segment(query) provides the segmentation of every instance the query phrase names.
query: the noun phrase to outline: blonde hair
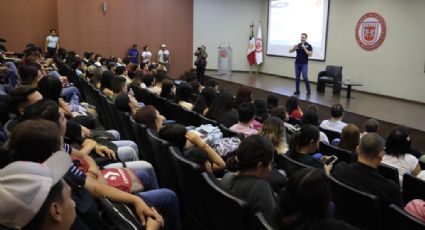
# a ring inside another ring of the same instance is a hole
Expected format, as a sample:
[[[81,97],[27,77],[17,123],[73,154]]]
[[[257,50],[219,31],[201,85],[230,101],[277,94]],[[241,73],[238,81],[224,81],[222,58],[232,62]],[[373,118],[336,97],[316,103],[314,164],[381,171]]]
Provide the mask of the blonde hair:
[[[288,149],[288,145],[286,141],[286,131],[284,126],[284,122],[280,119],[275,117],[269,117],[264,121],[261,129],[259,133],[259,135],[266,137],[270,140],[275,147],[278,152],[279,153],[283,153],[287,151]]]

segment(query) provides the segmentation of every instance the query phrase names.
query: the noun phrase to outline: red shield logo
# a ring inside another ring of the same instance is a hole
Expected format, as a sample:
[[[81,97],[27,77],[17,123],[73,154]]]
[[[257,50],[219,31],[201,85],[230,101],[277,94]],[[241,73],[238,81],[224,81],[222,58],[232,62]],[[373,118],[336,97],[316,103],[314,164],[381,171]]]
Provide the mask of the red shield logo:
[[[256,52],[261,52],[262,50],[262,43],[261,39],[257,39],[255,44],[256,50]]]
[[[228,54],[227,51],[223,50],[221,52],[220,50],[220,55],[222,58],[226,58]]]
[[[383,17],[376,13],[367,13],[361,17],[357,24],[355,32],[356,40],[360,47],[366,50],[372,50],[378,48],[383,42],[385,38],[386,32],[386,25]]]

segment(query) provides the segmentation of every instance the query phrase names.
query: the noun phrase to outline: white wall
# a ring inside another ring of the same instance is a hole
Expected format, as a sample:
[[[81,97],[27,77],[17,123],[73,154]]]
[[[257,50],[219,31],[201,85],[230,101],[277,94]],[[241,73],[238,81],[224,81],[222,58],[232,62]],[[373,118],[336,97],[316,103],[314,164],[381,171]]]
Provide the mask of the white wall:
[[[229,42],[233,50],[233,70],[239,70],[248,71],[249,67],[246,56],[248,48],[248,42],[250,29],[249,25],[253,22],[257,25],[261,18],[261,10],[262,4],[261,0],[194,0],[194,39],[193,50],[203,44],[207,46],[207,51],[209,55],[207,69],[217,69],[217,61],[218,59],[217,48],[221,42]]]
[[[425,102],[425,75],[424,71],[425,57],[425,32],[424,28],[425,18],[425,1],[421,0],[331,0],[330,3],[326,62],[311,61],[309,65],[309,79],[316,82],[317,73],[324,69],[326,65],[342,65],[344,77],[348,77],[353,81],[361,82],[365,85],[357,89],[368,92],[411,100]],[[234,55],[233,65],[235,70],[245,70],[249,68],[246,61],[247,39],[249,29],[248,25],[254,20],[257,25],[258,9],[262,23],[264,43],[266,46],[267,26],[268,0],[195,0],[194,48],[202,42],[214,47],[222,40],[230,40],[234,48],[238,50]],[[386,21],[387,29],[386,38],[382,46],[373,51],[366,51],[359,47],[356,42],[354,32],[356,24],[360,17],[367,12],[376,12],[383,16]],[[261,72],[293,77],[294,73],[293,67],[294,59],[279,57],[265,56]],[[216,55],[210,49],[211,56],[208,68],[216,68]],[[210,26],[205,22],[210,22]]]
[[[406,99],[425,102],[425,75],[424,71],[425,55],[425,32],[423,24],[425,23],[425,0],[411,0],[407,1],[399,0],[334,0],[330,2],[326,63],[311,61],[309,65],[309,76],[310,80],[316,81],[318,72],[324,69],[326,65],[342,65],[344,78],[348,77],[352,80],[363,83],[365,87],[358,87],[359,90]],[[387,27],[387,34],[384,43],[377,49],[373,51],[365,51],[357,45],[354,34],[356,24],[360,17],[367,12],[376,12],[384,17]],[[293,59],[272,57],[266,56],[263,67],[262,72],[294,77]],[[263,21],[267,21],[268,1],[263,0],[262,15]]]

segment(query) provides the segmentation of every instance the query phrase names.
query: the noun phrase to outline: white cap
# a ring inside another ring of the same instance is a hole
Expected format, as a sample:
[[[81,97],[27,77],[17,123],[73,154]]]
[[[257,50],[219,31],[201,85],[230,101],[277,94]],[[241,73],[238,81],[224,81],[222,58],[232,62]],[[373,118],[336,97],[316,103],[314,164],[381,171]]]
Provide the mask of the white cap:
[[[30,222],[40,209],[48,195],[52,186],[59,182],[69,169],[72,162],[69,154],[62,151],[55,153],[42,164],[33,162],[21,161],[13,162],[0,170],[0,224],[8,227],[20,229]]]
[[[164,48],[166,47],[166,44],[162,44],[161,47]]]

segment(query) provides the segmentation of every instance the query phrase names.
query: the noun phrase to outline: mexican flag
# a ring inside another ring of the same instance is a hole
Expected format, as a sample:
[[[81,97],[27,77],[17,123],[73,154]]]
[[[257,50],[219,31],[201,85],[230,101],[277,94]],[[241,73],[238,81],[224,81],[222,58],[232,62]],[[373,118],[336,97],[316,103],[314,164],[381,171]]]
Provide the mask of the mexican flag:
[[[249,39],[249,45],[247,55],[247,57],[249,65],[253,65],[256,64],[256,55],[255,42],[255,38],[253,28],[255,26],[251,25],[251,29]]]

